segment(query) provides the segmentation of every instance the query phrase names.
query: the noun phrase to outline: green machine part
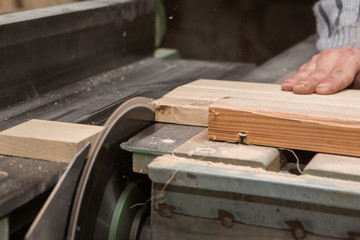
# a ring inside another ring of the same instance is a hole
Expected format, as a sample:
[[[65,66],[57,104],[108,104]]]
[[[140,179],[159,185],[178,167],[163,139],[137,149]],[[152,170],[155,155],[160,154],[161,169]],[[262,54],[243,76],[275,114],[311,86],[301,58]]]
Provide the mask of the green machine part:
[[[9,238],[9,223],[8,218],[2,218],[4,219],[0,219],[0,240],[8,240]]]
[[[162,48],[159,48],[164,37],[166,32],[167,26],[167,18],[166,13],[162,0],[156,0],[156,4],[155,25],[155,49],[154,56],[155,58],[172,59],[179,59],[182,57],[177,49]]]
[[[164,36],[165,35],[167,26],[166,13],[164,6],[161,0],[156,0],[156,5],[155,24],[155,48],[161,47],[160,46],[160,45]]]
[[[124,190],[121,194],[118,200],[113,214],[111,223],[110,228],[108,240],[133,240],[138,239],[141,232],[142,226],[146,219],[149,215],[149,208],[148,204],[145,204],[149,197],[140,187],[140,180],[135,182],[131,182],[126,186]]]

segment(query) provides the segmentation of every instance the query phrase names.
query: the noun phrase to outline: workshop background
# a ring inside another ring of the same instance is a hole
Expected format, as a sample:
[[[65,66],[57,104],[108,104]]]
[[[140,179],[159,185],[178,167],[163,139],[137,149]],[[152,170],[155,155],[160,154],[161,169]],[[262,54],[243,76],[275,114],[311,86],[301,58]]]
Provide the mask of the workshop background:
[[[189,59],[227,61],[261,63],[307,37],[315,32],[315,20],[312,9],[315,0],[290,1],[284,0],[274,0],[268,1],[260,0],[163,0],[167,21],[167,29],[161,47],[178,49],[183,59]],[[6,13],[68,3],[77,0],[0,0],[0,13]]]
[[[89,148],[83,151],[69,168],[69,172],[62,174],[67,164],[39,159],[1,155],[0,168],[0,235],[10,235],[10,240],[23,239],[25,233],[33,237],[26,240],[55,239],[51,237],[37,238],[38,233],[60,237],[71,236],[75,239],[99,239],[122,232],[134,236],[143,233],[149,238],[168,240],[173,233],[179,240],[183,235],[193,236],[186,239],[219,239],[226,234],[234,238],[258,235],[287,236],[281,239],[329,239],[321,236],[345,238],[359,236],[360,208],[356,203],[360,201],[360,184],[353,173],[356,158],[304,151],[280,153],[274,149],[268,149],[225,143],[219,144],[207,141],[206,128],[173,124],[153,123],[154,114],[148,104],[149,99],[158,99],[178,87],[198,79],[218,79],[231,80],[228,90],[220,82],[209,88],[196,87],[182,99],[192,105],[201,107],[203,124],[207,126],[206,106],[221,93],[235,97],[242,95],[277,100],[271,92],[264,97],[259,91],[248,92],[239,86],[234,90],[232,86],[239,84],[273,83],[295,70],[315,54],[315,37],[309,37],[316,31],[312,8],[314,1],[254,0],[156,0],[159,5],[150,0],[92,0],[56,7],[0,16],[0,87],[0,131],[34,119],[94,125],[102,125],[108,120],[107,132],[93,146],[88,161],[84,164]],[[0,0],[2,12],[14,12],[69,2],[38,0]],[[149,167],[149,163],[160,155],[174,153],[184,144],[191,146],[179,156],[190,156],[199,159],[177,166],[162,159]],[[203,100],[199,91],[200,102],[191,102],[198,96],[197,88],[205,89],[210,100]],[[243,165],[275,170],[277,173],[254,169],[241,170]],[[308,169],[320,176],[298,176]],[[131,208],[135,204],[146,202],[147,198],[152,201],[139,208]],[[64,176],[50,198],[49,194],[61,176]],[[332,166],[336,171],[322,171],[322,166]],[[9,145],[22,149],[20,140]],[[153,40],[160,39],[164,32],[164,41],[155,45]],[[167,26],[167,31],[154,23],[155,14],[160,26]],[[138,199],[137,188],[145,193]],[[180,52],[182,59],[170,59],[178,56],[176,50]],[[294,136],[288,128],[284,135]],[[38,146],[48,154],[53,151]],[[350,161],[345,167],[335,165]],[[343,169],[349,170],[349,175],[343,175]],[[235,170],[232,163],[242,165]],[[71,141],[74,134],[65,134]],[[214,161],[211,165],[199,160]],[[289,47],[292,49],[273,57]],[[125,214],[130,208],[134,215]],[[199,113],[191,111],[195,119]],[[147,125],[151,128],[140,133]],[[32,128],[33,137],[38,129]],[[202,140],[195,144],[191,139]],[[158,57],[157,52],[167,53]],[[263,85],[256,85],[264,92]],[[254,63],[261,65],[254,69]]]

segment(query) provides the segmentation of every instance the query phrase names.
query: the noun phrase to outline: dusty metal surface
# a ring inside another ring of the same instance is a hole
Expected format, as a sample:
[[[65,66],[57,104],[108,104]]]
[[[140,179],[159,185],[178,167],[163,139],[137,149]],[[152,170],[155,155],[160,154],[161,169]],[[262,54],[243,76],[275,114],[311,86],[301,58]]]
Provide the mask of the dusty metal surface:
[[[152,161],[158,156],[165,154],[172,154],[180,146],[190,139],[195,136],[199,133],[205,129],[203,127],[189,126],[171,124],[159,123],[155,123],[155,124],[146,129],[138,134],[134,136],[128,141],[121,144],[122,148],[127,151],[132,152],[133,171],[139,173],[147,173],[147,168],[148,164]]]
[[[353,234],[359,234],[358,227],[360,223],[360,208],[357,203],[360,199],[360,182],[348,181],[310,176],[298,176],[290,174],[277,173],[246,167],[207,162],[191,159],[181,159],[168,155],[159,157],[148,166],[148,174],[151,180],[156,183],[153,194],[157,196],[161,193],[161,197],[154,200],[154,206],[157,211],[177,212],[176,213],[212,219],[221,217],[221,210],[230,213],[234,221],[279,229],[289,229],[291,221],[299,221],[303,229],[308,232],[324,236],[345,238]],[[171,178],[164,192],[161,191]]]
[[[212,76],[219,78],[226,78],[236,73],[240,73],[248,69],[249,65],[237,63],[214,63],[199,61],[154,59],[150,58],[117,68],[82,80],[69,85],[49,92],[36,97],[0,110],[0,130],[8,128],[33,118],[69,122],[76,122],[101,125],[120,104],[126,100],[136,96],[145,96],[157,98],[179,85],[201,78],[208,78]],[[17,158],[6,156],[1,156],[0,167],[1,171],[9,172],[13,170],[13,174],[4,179],[0,180],[0,188],[1,216],[20,206],[50,188],[54,186],[61,172],[67,165],[60,163],[30,159]],[[26,174],[20,175],[26,168],[30,169]]]
[[[85,162],[87,158],[90,148],[90,142],[83,147],[70,163],[63,174],[39,213],[35,219],[25,237],[26,240],[50,239],[57,240],[63,240],[65,236],[69,216],[77,184]]]
[[[170,239],[175,240],[220,240],[271,240],[278,240],[301,239],[303,238],[307,240],[334,240],[334,238],[330,238],[318,236],[306,232],[299,228],[291,229],[274,229],[245,224],[235,221],[229,216],[224,215],[222,218],[210,219],[200,218],[173,213],[165,216],[159,211],[154,210],[152,213],[151,226],[153,239],[162,240],[166,240]]]
[[[9,157],[0,155],[0,169],[7,173],[7,177],[0,180],[0,216],[4,216],[12,211],[15,206],[19,206],[26,203],[41,193],[54,186],[63,170],[68,165],[65,163],[53,162],[42,160],[29,159],[16,157]]]
[[[87,77],[139,59],[152,54],[154,47],[154,36],[155,0],[102,0],[100,1],[86,1],[35,10],[3,15],[0,16],[0,63],[0,70],[1,76],[0,83],[0,108],[21,101],[36,98],[40,95],[56,88],[61,87]]]
[[[156,155],[161,155],[174,152],[177,148],[196,135],[203,131],[205,128],[201,127],[180,125],[172,124],[160,123],[156,123],[133,137],[127,142],[121,144],[121,147],[125,150],[133,152]]]
[[[285,159],[280,159],[279,151],[273,148],[254,146],[248,146],[231,143],[215,142],[207,139],[207,129],[203,127],[189,126],[172,124],[157,123],[142,132],[131,138],[128,142],[121,144],[122,148],[133,153],[133,171],[140,173],[147,173],[147,165],[157,157],[166,154],[173,154],[177,156],[183,156],[206,161],[227,163],[225,164],[243,165],[253,167],[257,167],[273,171],[279,171],[285,163]]]
[[[210,78],[225,79],[230,77],[235,74],[244,72],[248,70],[251,65],[238,63],[219,63],[202,61],[186,60],[167,60],[148,58],[104,72],[60,88],[48,92],[44,94],[20,103],[0,110],[0,131],[33,118],[71,122],[76,122],[100,125],[104,123],[108,116],[123,102],[127,99],[137,96],[143,96],[153,98],[158,98],[180,85],[202,78]]]
[[[153,182],[165,184],[174,171],[178,171],[174,185],[192,187],[200,187],[210,190],[216,190],[228,192],[248,194],[264,197],[271,197],[306,203],[320,204],[335,207],[355,210],[359,211],[360,207],[357,203],[360,199],[360,182],[348,181],[304,175],[300,176],[289,174],[271,172],[260,169],[255,169],[246,167],[199,161],[191,159],[179,158],[169,155],[158,157],[158,158],[149,165],[149,176]],[[193,174],[197,175],[197,178],[187,177]],[[214,180],[223,181],[223,184]]]

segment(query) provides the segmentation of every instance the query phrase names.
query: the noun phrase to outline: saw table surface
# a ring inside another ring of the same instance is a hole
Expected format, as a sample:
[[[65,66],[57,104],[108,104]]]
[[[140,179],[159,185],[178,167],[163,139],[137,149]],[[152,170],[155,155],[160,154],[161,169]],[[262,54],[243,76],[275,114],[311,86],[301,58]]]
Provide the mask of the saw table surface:
[[[207,128],[202,127],[178,125],[174,124],[157,123],[138,134],[125,143],[120,146],[124,149],[133,152],[133,172],[147,173],[147,166],[157,157],[166,154],[171,154],[182,157],[189,157],[203,161],[246,166],[274,171],[279,171],[281,167],[280,153],[276,149],[267,147],[247,146],[231,143],[225,143],[209,141],[207,137]]]
[[[235,63],[222,63],[186,60],[176,60],[146,59],[116,68],[84,79],[54,90],[49,89],[46,93],[39,95],[35,93],[26,93],[26,95],[35,96],[25,101],[5,107],[0,110],[0,130],[4,130],[34,118],[39,119],[102,125],[114,110],[123,102],[135,96],[141,96],[150,97],[155,99],[159,98],[176,87],[201,78],[233,80],[242,79],[246,81],[270,82],[297,69],[304,61],[312,56],[315,52],[314,38],[312,37],[298,44],[252,71],[254,65]],[[10,172],[15,165],[22,169],[22,162],[26,160],[33,166],[34,172],[26,177],[22,177],[23,181],[19,181],[17,177],[10,175],[0,181],[2,191],[0,197],[0,216],[3,216],[39,195],[47,189],[53,187],[66,164],[30,159],[2,156],[1,171]],[[247,76],[241,77],[248,72]],[[46,169],[43,165],[47,165]]]
[[[231,79],[238,77],[252,69],[252,65],[237,63],[218,63],[201,61],[181,60],[165,60],[149,58],[90,77],[17,104],[11,105],[0,110],[0,131],[32,119],[38,119],[89,124],[102,125],[114,110],[123,102],[135,96],[143,96],[153,98],[158,98],[179,85],[204,77]],[[0,170],[8,173],[7,177],[0,180],[0,217],[7,214],[54,186],[66,164],[54,162],[5,156],[1,155]]]
[[[236,166],[245,166],[278,172],[289,173],[293,172],[296,167],[296,163],[287,160],[291,155],[286,157],[275,148],[269,147],[243,145],[239,143],[223,142],[217,142],[208,139],[208,131],[205,127],[160,123],[156,123],[138,134],[125,143],[121,144],[122,148],[133,153],[133,171],[140,173],[147,173],[149,164],[158,157],[164,155],[168,154],[176,156],[195,159],[207,162],[228,164]],[[304,169],[304,174],[309,175],[356,181],[360,181],[360,158],[328,154],[317,153],[314,157],[306,157],[308,162],[302,162],[299,167]]]

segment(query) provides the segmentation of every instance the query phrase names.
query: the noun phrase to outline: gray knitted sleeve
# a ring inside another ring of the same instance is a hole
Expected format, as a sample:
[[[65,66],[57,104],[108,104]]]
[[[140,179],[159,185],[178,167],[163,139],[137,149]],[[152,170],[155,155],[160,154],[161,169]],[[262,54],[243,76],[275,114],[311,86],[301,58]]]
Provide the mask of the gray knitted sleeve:
[[[329,48],[335,48],[347,46],[360,48],[360,0],[320,0],[315,5],[313,9],[317,20],[317,28],[318,36],[317,47],[319,51]]]

